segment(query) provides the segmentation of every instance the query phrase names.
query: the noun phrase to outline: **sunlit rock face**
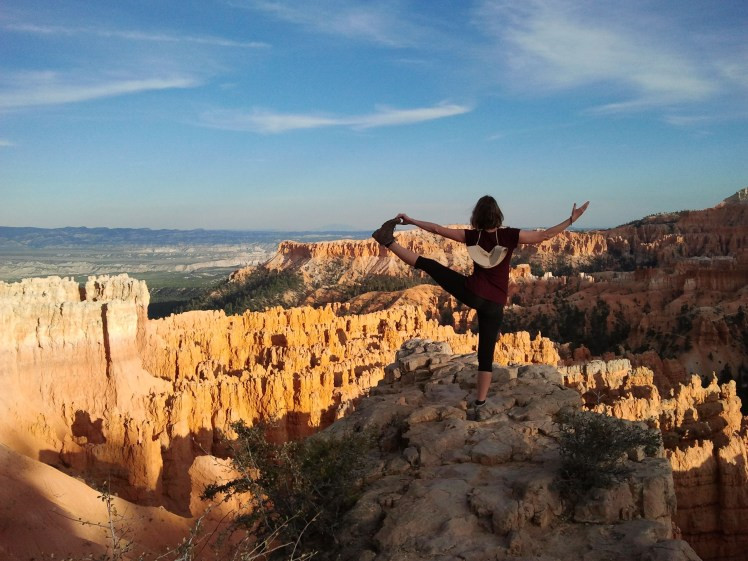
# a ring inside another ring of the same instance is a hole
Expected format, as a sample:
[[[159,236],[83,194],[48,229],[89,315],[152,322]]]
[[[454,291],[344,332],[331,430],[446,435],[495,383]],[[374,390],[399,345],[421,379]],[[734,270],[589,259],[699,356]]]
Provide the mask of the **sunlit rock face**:
[[[222,312],[191,312],[159,320],[147,320],[148,291],[144,283],[124,276],[91,278],[83,287],[66,278],[37,279],[14,284],[0,284],[0,381],[5,389],[0,395],[0,441],[14,450],[97,482],[110,477],[116,490],[123,497],[146,504],[163,504],[177,513],[188,514],[194,493],[190,470],[197,456],[222,454],[221,442],[233,421],[275,420],[277,439],[297,438],[315,432],[343,415],[350,403],[384,378],[384,368],[402,342],[418,333],[446,342],[459,352],[473,352],[477,339],[474,334],[460,334],[429,319],[418,308],[407,306],[362,315],[347,315],[335,307],[279,309],[228,317]],[[552,342],[538,337],[532,341],[526,333],[502,337],[496,359],[556,363],[559,359]]]
[[[329,282],[330,278],[339,283],[355,281],[370,275],[413,276],[414,269],[398,259],[385,248],[370,238],[369,240],[345,240],[325,242],[306,243],[288,241],[280,244],[276,255],[263,266],[270,270],[290,270],[299,271],[307,283]],[[425,255],[457,270],[465,272],[473,267],[464,245],[424,231],[409,230],[396,233],[396,237],[399,243],[420,255]]]
[[[666,455],[671,463],[678,505],[674,520],[682,535],[703,559],[736,560],[745,559],[745,551],[748,546],[748,533],[742,523],[748,513],[748,432],[734,382],[718,385],[716,377],[704,386],[700,377],[670,369],[666,377],[645,366],[633,367],[626,358],[608,361],[598,360],[561,368],[565,385],[581,392],[586,406],[596,411],[631,420],[649,420],[662,431]]]
[[[632,259],[633,263],[640,265],[655,264],[659,267],[669,267],[685,258],[694,257],[714,258],[730,256],[745,262],[748,249],[748,204],[744,188],[712,208],[652,215],[623,226],[609,229],[582,233],[566,232],[537,246],[525,246],[517,252],[521,259],[547,262],[559,255],[570,255],[572,262],[584,262],[585,258],[609,254]]]

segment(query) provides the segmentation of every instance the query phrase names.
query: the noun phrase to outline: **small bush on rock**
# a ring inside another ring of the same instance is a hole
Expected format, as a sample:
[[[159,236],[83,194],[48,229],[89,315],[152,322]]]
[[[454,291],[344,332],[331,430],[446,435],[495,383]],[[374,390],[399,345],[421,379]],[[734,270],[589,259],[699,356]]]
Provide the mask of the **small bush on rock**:
[[[625,465],[624,459],[630,450],[642,447],[647,455],[655,454],[661,443],[660,433],[636,423],[589,411],[574,410],[569,408],[559,412],[555,418],[560,430],[560,451],[562,462],[557,482],[557,487],[565,499],[575,502],[593,488],[607,488],[622,480],[632,472],[631,468]]]
[[[232,495],[248,493],[249,497],[249,512],[236,519],[236,525],[251,530],[258,540],[276,544],[267,552],[269,559],[307,558],[320,552],[320,558],[325,558],[337,548],[336,535],[345,514],[355,503],[361,490],[363,470],[368,449],[373,445],[371,435],[362,433],[353,433],[338,437],[312,437],[299,441],[291,441],[279,444],[268,441],[265,435],[268,427],[261,425],[249,427],[240,421],[231,426],[239,437],[232,445],[234,454],[233,460],[235,467],[243,476],[225,484],[208,486],[203,494],[204,498],[212,498],[219,494]]]

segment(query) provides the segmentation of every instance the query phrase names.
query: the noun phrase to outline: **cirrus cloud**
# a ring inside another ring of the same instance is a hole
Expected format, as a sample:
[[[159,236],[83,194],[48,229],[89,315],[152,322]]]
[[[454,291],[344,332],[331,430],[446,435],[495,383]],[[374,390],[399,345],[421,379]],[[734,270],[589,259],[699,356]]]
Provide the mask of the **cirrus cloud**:
[[[264,48],[270,46],[266,43],[257,41],[241,41],[213,36],[199,36],[184,34],[177,34],[166,32],[160,32],[133,30],[123,30],[88,27],[72,27],[56,25],[43,25],[24,23],[10,23],[3,26],[7,31],[43,35],[60,35],[64,36],[87,35],[92,35],[104,38],[115,38],[133,41],[160,42],[165,43],[191,43],[209,46],[245,48]]]
[[[463,114],[472,111],[471,106],[442,103],[435,106],[409,109],[398,109],[379,105],[374,113],[350,116],[333,116],[317,114],[283,113],[256,108],[249,111],[233,110],[216,110],[204,113],[201,117],[201,124],[212,128],[265,133],[280,133],[293,130],[329,127],[346,127],[357,130],[380,127],[406,125],[424,122]]]
[[[413,18],[412,6],[401,0],[381,0],[377,3],[363,0],[318,0],[314,2],[287,2],[275,0],[229,0],[229,4],[239,8],[263,13],[277,20],[295,25],[315,33],[344,38],[397,49],[415,47],[434,38],[435,30],[424,24],[423,14]]]
[[[584,1],[550,0],[530,0],[520,3],[504,1],[483,0],[475,21],[493,41],[493,56],[498,55],[514,84],[522,88],[551,92],[560,90],[586,87],[605,96],[619,98],[589,109],[593,113],[627,112],[670,105],[699,102],[715,97],[727,88],[721,79],[718,64],[735,72],[735,66],[725,64],[721,57],[730,53],[729,49],[721,49],[706,58],[703,50],[719,49],[686,32],[678,33],[679,25],[675,18],[628,9],[626,4]]]
[[[112,97],[149,91],[194,87],[200,84],[195,78],[183,76],[137,78],[127,79],[96,79],[62,75],[56,72],[22,72],[8,77],[0,83],[0,110],[6,110],[81,102],[95,99]]]

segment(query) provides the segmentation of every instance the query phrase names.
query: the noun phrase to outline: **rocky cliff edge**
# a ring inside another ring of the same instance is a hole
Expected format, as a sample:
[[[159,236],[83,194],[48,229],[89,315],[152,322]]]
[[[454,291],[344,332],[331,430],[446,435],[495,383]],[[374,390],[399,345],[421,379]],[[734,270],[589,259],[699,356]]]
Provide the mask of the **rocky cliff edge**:
[[[370,561],[467,560],[474,561],[512,559],[611,561],[695,561],[700,559],[685,541],[674,539],[672,519],[677,508],[671,469],[661,452],[655,458],[633,453],[627,461],[634,470],[629,479],[608,490],[596,490],[571,511],[566,510],[552,484],[559,466],[559,448],[553,415],[564,407],[581,407],[580,393],[563,386],[563,375],[551,366],[531,365],[495,368],[489,398],[478,420],[468,420],[467,401],[474,392],[476,372],[471,356],[453,356],[447,344],[411,339],[398,353],[396,363],[388,366],[386,378],[359,405],[355,412],[326,429],[333,434],[376,428],[380,449],[367,489],[354,508],[340,537],[346,548],[344,558]]]

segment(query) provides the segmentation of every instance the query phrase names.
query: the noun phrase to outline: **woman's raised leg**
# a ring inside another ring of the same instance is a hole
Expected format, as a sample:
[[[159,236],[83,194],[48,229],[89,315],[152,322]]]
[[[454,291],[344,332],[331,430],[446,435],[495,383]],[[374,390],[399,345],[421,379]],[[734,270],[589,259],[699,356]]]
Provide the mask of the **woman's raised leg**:
[[[416,261],[418,258],[420,256],[409,249],[402,246],[395,241],[385,247],[391,251],[398,257],[407,264],[411,266],[415,266]]]

